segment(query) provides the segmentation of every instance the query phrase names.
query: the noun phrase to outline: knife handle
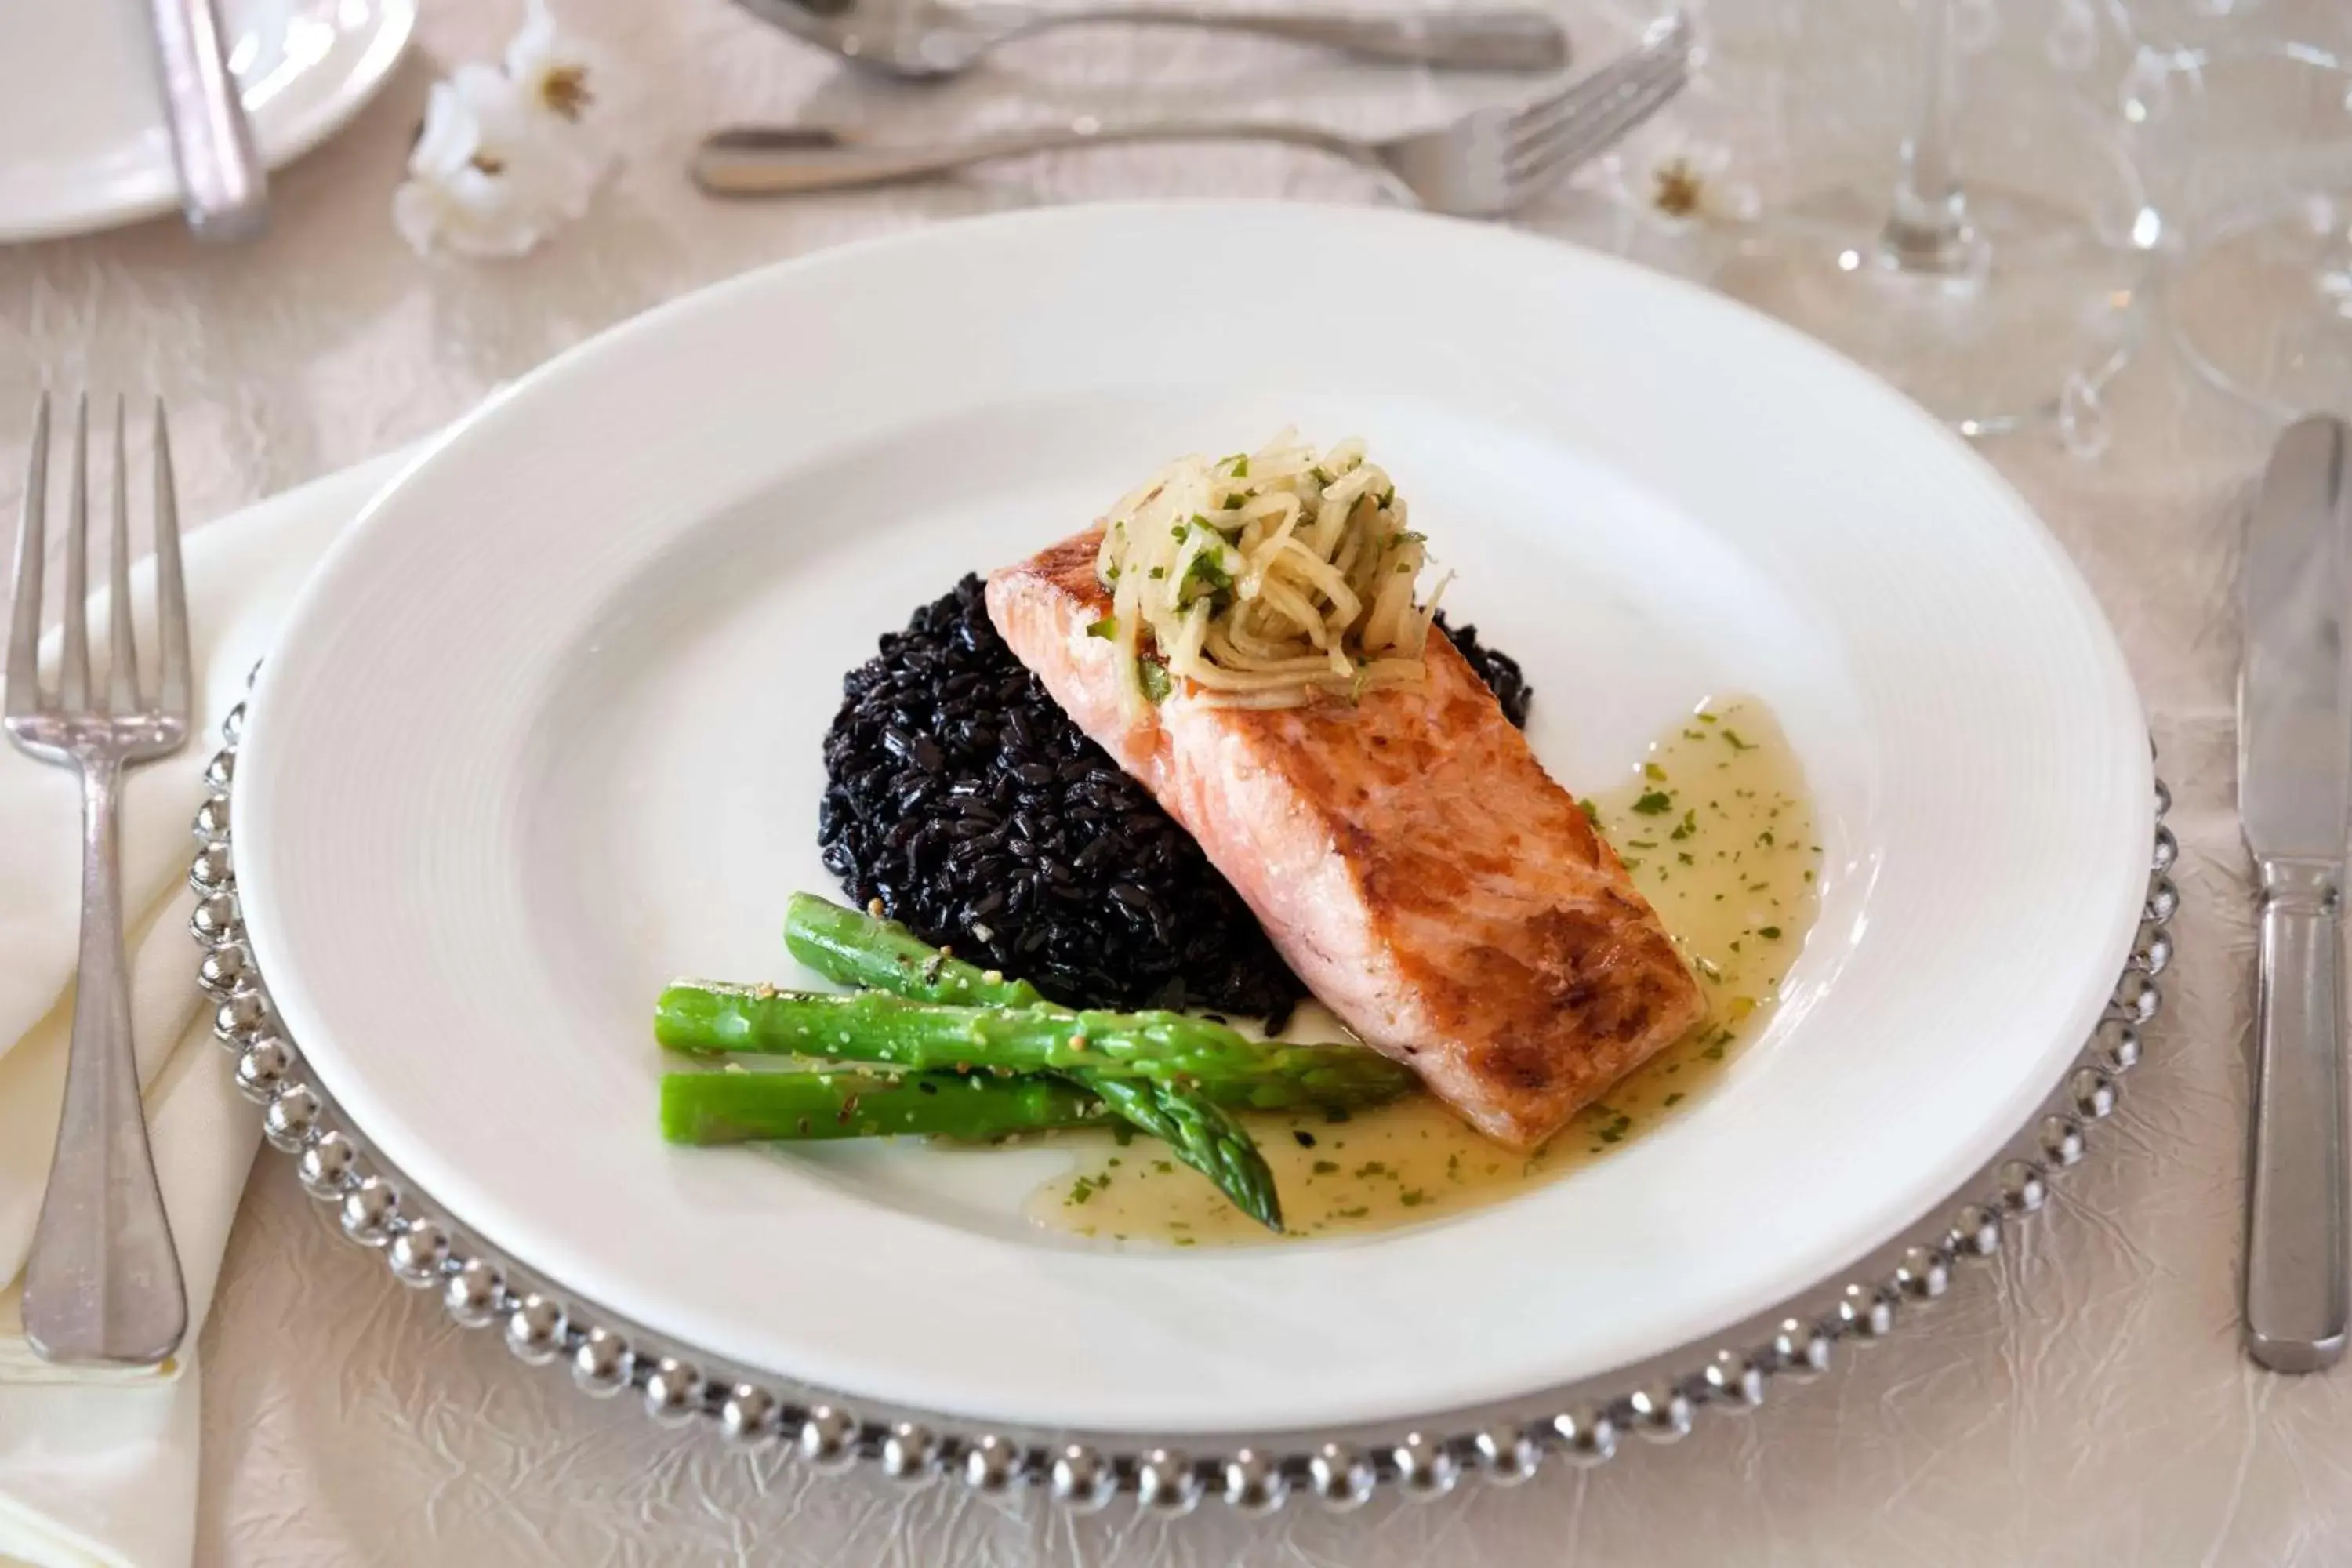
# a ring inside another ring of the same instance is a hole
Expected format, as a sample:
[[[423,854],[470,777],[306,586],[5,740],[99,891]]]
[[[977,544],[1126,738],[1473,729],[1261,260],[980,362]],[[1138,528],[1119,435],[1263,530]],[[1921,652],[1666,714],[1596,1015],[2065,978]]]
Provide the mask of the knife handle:
[[[2256,1363],[2277,1372],[2323,1371],[2343,1357],[2347,1327],[2347,1201],[2341,973],[2341,920],[2337,867],[2332,864],[2280,860],[2263,863],[2256,1049],[2250,1134],[2243,1324],[2245,1351]]]

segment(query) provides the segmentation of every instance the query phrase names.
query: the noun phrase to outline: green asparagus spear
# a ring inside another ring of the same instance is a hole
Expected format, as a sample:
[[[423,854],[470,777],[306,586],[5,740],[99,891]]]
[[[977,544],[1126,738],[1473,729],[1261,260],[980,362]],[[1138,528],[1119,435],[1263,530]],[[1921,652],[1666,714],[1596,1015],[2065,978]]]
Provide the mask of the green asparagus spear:
[[[1139,1129],[1160,1139],[1174,1155],[1204,1174],[1241,1210],[1277,1234],[1284,1228],[1274,1175],[1249,1133],[1224,1110],[1200,1092],[1149,1079],[1091,1076],[1081,1080],[1085,1088]]]
[[[940,1136],[980,1142],[1020,1131],[1101,1124],[1118,1119],[1099,1096],[1086,1088],[1049,1075],[1012,1079],[929,1073],[882,1075],[855,1072],[710,1071],[666,1073],[661,1083],[662,1135],[672,1142],[703,1145],[761,1140],[804,1141],[891,1135]]]
[[[796,892],[789,901],[784,931],[785,945],[795,958],[829,980],[855,987],[871,988],[916,1000],[959,1005],[1027,1007],[1045,1005],[1045,998],[1026,981],[1010,979],[955,958],[920,940],[900,923],[835,904],[815,895]]]
[[[873,993],[835,996],[688,981],[666,988],[657,1004],[655,1032],[660,1044],[676,1049],[798,1055],[890,1064],[906,1070],[1065,1071],[1188,1083],[1224,1106],[1265,1110],[1351,1107],[1384,1102],[1408,1090],[1415,1081],[1408,1068],[1359,1047],[1254,1042],[1224,1026],[1179,1014],[960,1007],[913,1001]]]
[[[922,942],[901,925],[803,893],[792,898],[785,924],[785,943],[795,957],[828,979],[932,1003],[961,1003],[1021,1008],[1044,1007],[1045,1000],[1030,984],[966,963]],[[1139,1130],[1161,1139],[1177,1157],[1203,1173],[1244,1212],[1279,1231],[1279,1205],[1270,1171],[1246,1131],[1200,1091],[1144,1079],[1126,1079],[1088,1068],[1069,1075]]]

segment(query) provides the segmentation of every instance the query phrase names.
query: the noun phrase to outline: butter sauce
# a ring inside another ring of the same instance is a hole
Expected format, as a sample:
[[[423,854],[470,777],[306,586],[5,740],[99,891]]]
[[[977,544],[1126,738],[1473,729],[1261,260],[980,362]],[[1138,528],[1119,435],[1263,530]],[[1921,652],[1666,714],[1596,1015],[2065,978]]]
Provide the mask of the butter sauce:
[[[1426,1094],[1350,1117],[1259,1113],[1246,1118],[1277,1180],[1287,1232],[1276,1237],[1233,1207],[1203,1177],[1171,1159],[1154,1141],[1092,1132],[1064,1135],[1076,1165],[1034,1194],[1025,1211],[1040,1226],[1088,1238],[1189,1246],[1250,1244],[1391,1229],[1496,1203],[1604,1156],[1693,1104],[1768,1023],[1817,911],[1821,848],[1801,769],[1776,721],[1758,700],[1709,702],[1660,736],[1627,782],[1588,801],[1587,808],[1699,975],[1710,1005],[1698,1027],[1615,1086],[1532,1156],[1485,1140]],[[1294,1038],[1346,1038],[1336,1018],[1310,1003],[1287,1032]]]

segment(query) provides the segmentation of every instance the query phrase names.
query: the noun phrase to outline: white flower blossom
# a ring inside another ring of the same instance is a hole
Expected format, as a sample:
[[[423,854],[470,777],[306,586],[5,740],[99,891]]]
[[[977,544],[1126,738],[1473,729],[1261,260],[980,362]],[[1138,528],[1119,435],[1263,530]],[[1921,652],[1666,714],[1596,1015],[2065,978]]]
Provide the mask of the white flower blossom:
[[[1642,136],[1601,160],[1601,184],[1618,203],[1672,230],[1710,222],[1745,223],[1754,221],[1762,204],[1753,183],[1734,176],[1734,154],[1728,144],[1699,139],[1678,128],[1661,125],[1655,133]]]
[[[479,63],[464,65],[431,89],[425,120],[408,160],[408,177],[394,196],[393,221],[403,237],[422,255],[439,248],[476,257],[517,257],[535,247],[554,229],[581,216],[612,161],[601,139],[580,123],[593,100],[587,58],[562,37],[542,0],[532,0],[524,26],[507,50],[505,69]]]
[[[596,100],[590,83],[592,59],[584,47],[561,32],[544,0],[530,0],[524,26],[509,44],[504,56],[506,74],[518,89],[527,108],[575,125],[583,121]]]

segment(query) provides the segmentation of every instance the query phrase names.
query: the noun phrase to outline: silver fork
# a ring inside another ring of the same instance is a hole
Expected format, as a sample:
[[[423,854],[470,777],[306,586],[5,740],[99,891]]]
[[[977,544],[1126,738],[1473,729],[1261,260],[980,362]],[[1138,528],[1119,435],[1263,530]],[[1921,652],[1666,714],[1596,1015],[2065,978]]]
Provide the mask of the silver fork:
[[[1349,137],[1318,127],[1248,121],[1172,121],[1108,126],[1088,116],[1066,123],[984,134],[948,144],[861,145],[824,128],[745,127],[722,130],[703,139],[690,162],[692,175],[707,192],[732,195],[798,194],[901,182],[943,173],[979,162],[1056,149],[1146,142],[1273,141],[1321,150],[1370,169],[1401,199],[1436,212],[1470,216],[1493,216],[1519,209],[1647,120],[1685,85],[1695,39],[1689,19],[1678,13],[1652,25],[1639,47],[1584,77],[1520,106],[1483,108],[1436,129],[1378,142]]]
[[[68,1071],[59,1132],[26,1270],[22,1311],[28,1342],[44,1359],[62,1363],[146,1366],[165,1360],[183,1341],[188,1321],[184,1286],[151,1156],[135,1057],[120,899],[117,795],[124,770],[179,750],[190,731],[192,664],[173,473],[163,404],[154,412],[154,509],[159,660],[152,693],[142,693],[133,626],[123,405],[115,414],[105,695],[94,693],[88,626],[88,399],[77,401],[67,532],[60,657],[55,692],[44,692],[38,666],[50,422],[46,393],[37,410],[16,557],[11,629],[0,707],[10,739],[31,757],[77,769],[82,784],[84,845],[79,951]]]

